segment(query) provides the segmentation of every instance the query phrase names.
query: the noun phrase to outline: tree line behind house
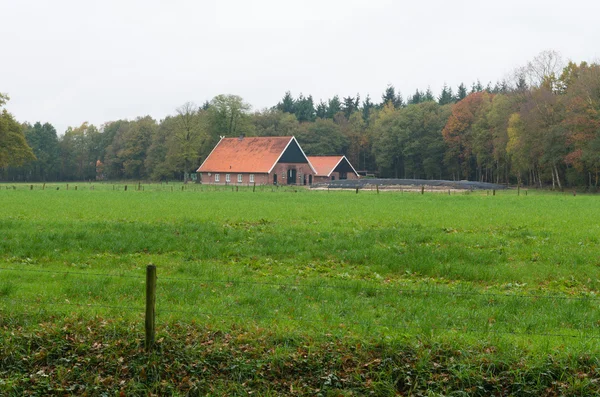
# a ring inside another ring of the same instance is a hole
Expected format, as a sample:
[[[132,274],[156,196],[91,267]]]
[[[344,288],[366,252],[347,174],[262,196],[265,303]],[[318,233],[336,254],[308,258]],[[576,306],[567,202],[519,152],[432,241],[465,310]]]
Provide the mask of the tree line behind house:
[[[478,81],[469,87],[461,83],[455,90],[445,85],[437,96],[429,89],[419,90],[405,98],[390,84],[378,99],[358,95],[332,98],[316,103],[312,96],[286,94],[273,108],[251,112],[251,106],[237,95],[220,95],[199,106],[189,102],[176,109],[176,113],[160,121],[147,116],[131,120],[117,120],[97,126],[88,123],[68,128],[61,137],[49,123],[18,124],[5,108],[0,117],[0,179],[14,181],[93,180],[99,177],[109,180],[136,179],[163,180],[180,179],[197,168],[210,152],[221,136],[296,136],[307,155],[345,154],[355,168],[384,177],[467,180],[503,183],[514,183],[561,188],[565,186],[598,186],[600,166],[600,64],[587,62],[562,64],[556,52],[543,52],[507,79],[485,86]],[[25,139],[17,143],[19,132]]]

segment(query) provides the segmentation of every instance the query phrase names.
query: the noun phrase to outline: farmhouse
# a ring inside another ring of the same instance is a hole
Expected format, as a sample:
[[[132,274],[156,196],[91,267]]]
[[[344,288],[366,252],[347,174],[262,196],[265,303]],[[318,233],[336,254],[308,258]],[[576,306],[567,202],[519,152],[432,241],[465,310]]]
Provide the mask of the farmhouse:
[[[331,180],[359,179],[358,173],[350,163],[345,156],[309,156],[308,159],[316,171],[316,174],[314,178],[315,182],[325,182]]]
[[[315,182],[336,179],[357,179],[358,175],[345,156],[315,156],[307,157],[294,136],[282,137],[247,137],[241,136],[237,138],[227,138],[223,136],[197,171],[202,183],[207,184],[272,184],[311,185]]]
[[[222,138],[196,172],[200,175],[202,183],[213,184],[300,184],[305,185],[313,183],[313,177],[316,173],[297,141],[294,137],[242,137],[236,138]]]

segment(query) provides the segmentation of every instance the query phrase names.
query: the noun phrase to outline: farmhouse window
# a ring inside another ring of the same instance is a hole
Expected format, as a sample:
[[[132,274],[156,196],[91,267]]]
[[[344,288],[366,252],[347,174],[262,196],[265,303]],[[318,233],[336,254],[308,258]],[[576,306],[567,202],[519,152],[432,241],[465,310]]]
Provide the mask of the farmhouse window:
[[[221,178],[221,175],[217,174],[215,174],[215,182],[220,182]]]
[[[243,174],[242,176],[242,174],[238,174],[237,177],[237,181],[238,183],[242,183]]]
[[[254,183],[254,174],[250,174],[249,177],[249,181],[250,183]]]
[[[226,182],[229,183],[230,181],[230,174],[226,174]]]

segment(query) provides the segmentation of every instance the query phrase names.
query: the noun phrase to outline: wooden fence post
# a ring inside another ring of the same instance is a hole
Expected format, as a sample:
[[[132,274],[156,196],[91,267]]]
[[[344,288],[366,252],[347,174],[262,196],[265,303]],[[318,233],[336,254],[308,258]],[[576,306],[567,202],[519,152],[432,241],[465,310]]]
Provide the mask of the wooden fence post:
[[[421,194],[424,194],[424,185],[422,185],[421,188]]]
[[[151,351],[155,342],[155,312],[156,290],[156,266],[151,264],[147,266],[146,273],[146,302],[145,325],[145,347],[147,352]]]
[[[377,194],[379,194],[379,186],[377,183],[376,188]]]

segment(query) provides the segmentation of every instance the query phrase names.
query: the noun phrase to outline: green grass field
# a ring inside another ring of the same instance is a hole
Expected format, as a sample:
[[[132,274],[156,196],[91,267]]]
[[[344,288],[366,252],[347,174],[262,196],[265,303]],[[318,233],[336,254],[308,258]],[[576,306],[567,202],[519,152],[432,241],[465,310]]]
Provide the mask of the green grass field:
[[[68,335],[99,335],[107,341],[105,353],[117,360],[121,349],[137,356],[138,369],[152,361],[138,348],[143,337],[145,266],[152,262],[158,268],[157,333],[164,354],[154,353],[152,360],[187,361],[171,352],[187,350],[187,356],[207,361],[205,354],[216,346],[247,364],[268,362],[272,366],[300,365],[302,348],[315,355],[308,373],[319,373],[313,383],[277,383],[276,371],[260,374],[240,364],[231,373],[221,369],[209,372],[209,385],[196,381],[191,389],[179,386],[165,373],[151,379],[140,374],[116,375],[108,368],[114,382],[125,378],[125,384],[101,383],[93,373],[81,372],[79,378],[98,383],[98,390],[123,390],[128,394],[151,390],[159,393],[242,394],[255,389],[261,394],[309,394],[354,395],[376,390],[376,394],[466,391],[470,394],[571,393],[597,392],[600,338],[600,210],[597,196],[532,192],[472,192],[467,194],[331,191],[308,191],[300,188],[244,187],[240,189],[174,185],[120,185],[79,183],[49,185],[0,185],[0,322],[3,359],[0,390],[17,395],[37,387],[21,375],[44,366],[66,385],[73,385],[68,375],[58,376],[59,358],[45,353],[40,361],[19,362],[19,357],[51,349],[68,329]],[[404,358],[414,356],[408,376],[392,372]],[[343,378],[345,356],[359,369]],[[237,378],[250,382],[250,389],[237,389]],[[447,379],[446,385],[435,377],[438,367]],[[523,385],[522,389],[507,390],[506,383]],[[43,386],[58,391],[60,387],[46,380]],[[339,356],[331,352],[331,343],[339,347]],[[384,367],[386,353],[395,358]],[[80,349],[93,356],[83,341]],[[377,361],[378,370],[366,365]],[[189,367],[185,376],[196,377]],[[198,341],[211,339],[210,347]],[[121,347],[115,340],[130,343]]]

